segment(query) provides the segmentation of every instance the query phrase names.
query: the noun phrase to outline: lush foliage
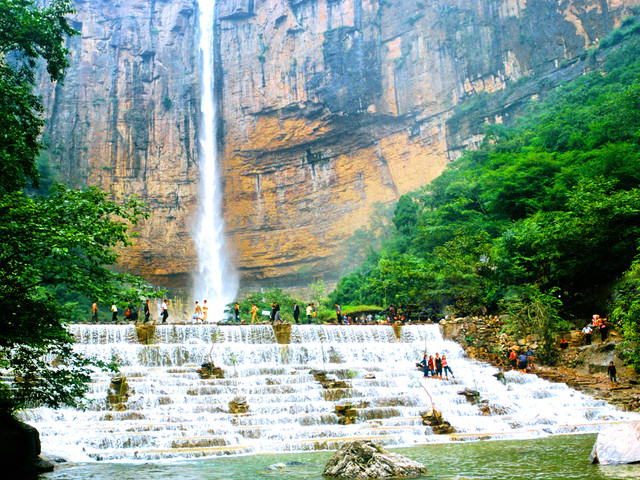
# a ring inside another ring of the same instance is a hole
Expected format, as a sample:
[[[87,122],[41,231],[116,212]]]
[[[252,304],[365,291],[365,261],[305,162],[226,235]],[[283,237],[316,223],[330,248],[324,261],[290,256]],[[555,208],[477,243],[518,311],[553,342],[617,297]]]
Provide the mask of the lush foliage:
[[[77,404],[85,392],[93,369],[108,366],[85,358],[72,350],[73,339],[65,328],[74,305],[65,299],[89,299],[100,302],[134,300],[146,293],[140,279],[115,272],[111,267],[117,262],[117,250],[131,244],[130,227],[146,216],[140,203],[133,199],[120,206],[108,201],[105,193],[93,188],[78,192],[58,185],[45,193],[24,193],[23,187],[39,183],[36,162],[40,147],[38,137],[42,124],[40,99],[33,93],[35,61],[43,59],[51,79],[61,81],[67,64],[64,37],[76,33],[69,26],[64,16],[73,11],[68,0],[55,0],[43,7],[33,0],[0,0],[0,159],[0,326],[0,369],[16,378],[14,385],[0,384],[0,415],[28,405],[44,404],[56,407],[65,404]]]
[[[637,261],[632,265],[619,284],[615,288],[611,304],[611,314],[610,319],[614,322],[621,328],[625,341],[624,347],[622,352],[636,369],[640,372],[640,263]]]
[[[39,114],[43,111],[40,99],[34,92],[36,62],[40,59],[45,60],[48,73],[53,81],[62,81],[68,62],[64,45],[65,37],[78,33],[70,27],[65,16],[74,11],[70,0],[54,0],[42,8],[33,0],[0,0],[0,133],[0,193],[14,191],[39,180],[36,160],[41,146],[38,140],[43,121]]]
[[[549,324],[534,323],[538,327],[552,332],[561,327],[558,318],[590,317],[592,313],[604,311],[613,286],[637,256],[640,224],[640,46],[638,18],[628,20],[615,49],[606,51],[607,58],[600,68],[552,91],[545,99],[532,103],[528,111],[514,126],[495,125],[488,128],[482,147],[461,157],[428,187],[401,197],[393,218],[396,233],[353,273],[341,279],[330,299],[341,303],[400,304],[421,304],[430,315],[469,314],[519,305],[521,318],[533,318],[529,310],[536,307],[539,319],[546,315],[551,320]]]

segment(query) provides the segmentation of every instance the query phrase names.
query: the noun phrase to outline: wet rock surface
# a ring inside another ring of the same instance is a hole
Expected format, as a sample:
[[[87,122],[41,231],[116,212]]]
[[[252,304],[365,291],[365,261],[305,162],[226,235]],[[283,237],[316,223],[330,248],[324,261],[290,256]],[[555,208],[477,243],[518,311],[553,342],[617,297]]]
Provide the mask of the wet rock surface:
[[[602,428],[598,435],[589,459],[593,463],[598,463],[605,465],[631,463],[636,463],[640,462],[640,422],[631,422],[631,423],[619,425],[608,425]]]
[[[229,412],[233,414],[241,414],[249,412],[249,406],[245,398],[237,397],[229,403]]]
[[[121,411],[126,409],[126,403],[128,400],[131,393],[133,393],[125,376],[112,377],[107,396],[107,403],[109,407],[115,410]]]
[[[414,478],[427,472],[425,466],[401,455],[387,452],[371,441],[365,440],[358,440],[343,444],[328,461],[322,475],[333,477],[355,479]]]
[[[433,433],[438,435],[443,434],[448,434],[453,433],[456,431],[450,424],[450,423],[443,419],[441,412],[434,409],[422,412],[421,411],[422,423],[423,425],[431,427]]]
[[[197,372],[202,379],[221,378],[225,378],[225,374],[223,369],[219,367],[215,367],[213,363],[203,363],[200,369],[197,370]]]
[[[41,458],[41,444],[38,430],[31,426],[21,422],[8,415],[3,415],[0,419],[0,461],[2,465],[2,478],[14,478],[19,479],[32,478],[40,473],[53,471],[54,467],[52,463]]]

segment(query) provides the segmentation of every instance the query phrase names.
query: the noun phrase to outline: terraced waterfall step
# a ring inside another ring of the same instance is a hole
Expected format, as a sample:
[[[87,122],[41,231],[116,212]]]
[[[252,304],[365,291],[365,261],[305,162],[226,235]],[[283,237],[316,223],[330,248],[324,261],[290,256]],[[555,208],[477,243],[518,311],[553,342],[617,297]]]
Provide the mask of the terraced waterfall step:
[[[291,326],[287,343],[278,343],[270,325],[237,326],[189,325],[155,326],[152,345],[141,344],[133,326],[78,325],[70,327],[80,352],[108,362],[116,358],[129,387],[129,397],[118,405],[109,405],[106,400],[112,379],[104,373],[96,374],[90,387],[86,411],[37,409],[24,411],[20,418],[40,430],[43,452],[74,460],[151,460],[279,452],[332,450],[348,439],[372,439],[383,445],[408,445],[493,438],[528,438],[567,432],[594,432],[605,422],[623,421],[630,416],[559,384],[550,383],[532,375],[507,372],[504,384],[495,379],[496,368],[464,358],[460,345],[443,339],[436,325],[406,326],[396,332],[390,326]],[[446,381],[425,379],[415,365],[425,352],[445,354],[457,378]],[[449,435],[435,435],[431,427],[423,425],[421,414],[435,406],[456,431]],[[198,372],[204,362],[222,368],[225,378],[201,378]],[[480,403],[471,403],[457,392],[470,388],[479,392]],[[230,402],[245,402],[247,413],[231,414]],[[340,404],[349,410],[350,420],[341,420],[335,411]],[[312,372],[319,372],[332,382],[320,382]]]

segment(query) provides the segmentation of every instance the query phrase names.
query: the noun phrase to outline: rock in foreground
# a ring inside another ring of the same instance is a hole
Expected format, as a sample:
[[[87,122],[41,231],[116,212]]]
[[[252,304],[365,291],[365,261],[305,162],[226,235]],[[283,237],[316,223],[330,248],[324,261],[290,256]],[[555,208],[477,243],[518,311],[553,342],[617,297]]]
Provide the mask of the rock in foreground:
[[[368,440],[358,440],[343,444],[339,450],[330,458],[325,467],[323,475],[342,478],[357,479],[409,478],[416,477],[426,473],[426,468],[421,464],[398,454],[386,452],[379,446]]]
[[[593,463],[599,463],[603,465],[616,464],[633,463],[640,462],[640,422],[631,422],[626,424],[616,425],[610,425],[603,428],[598,435],[589,459]]]

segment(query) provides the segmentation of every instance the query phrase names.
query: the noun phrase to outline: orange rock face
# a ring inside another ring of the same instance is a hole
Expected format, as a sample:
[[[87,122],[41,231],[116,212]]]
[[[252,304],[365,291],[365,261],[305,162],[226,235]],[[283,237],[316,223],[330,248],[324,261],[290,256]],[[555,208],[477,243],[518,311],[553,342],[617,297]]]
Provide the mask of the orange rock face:
[[[475,117],[453,117],[455,106],[484,91],[498,91],[522,75],[555,75],[562,60],[573,58],[612,29],[627,13],[628,1],[569,0],[558,2],[543,0],[402,0],[218,0],[216,45],[218,60],[219,155],[224,185],[224,210],[229,241],[245,286],[300,286],[321,278],[331,282],[348,267],[352,233],[367,222],[378,204],[393,204],[402,194],[428,183],[465,149],[478,143],[481,122],[507,119],[509,104]],[[199,109],[196,5],[191,0],[77,2],[76,26],[83,34],[71,40],[72,64],[64,86],[42,85],[49,119],[45,135],[51,146],[48,153],[53,169],[75,185],[99,185],[119,200],[135,193],[150,204],[153,216],[140,227],[136,245],[122,257],[122,267],[166,286],[187,286],[197,261],[192,236],[198,215],[198,139]]]

